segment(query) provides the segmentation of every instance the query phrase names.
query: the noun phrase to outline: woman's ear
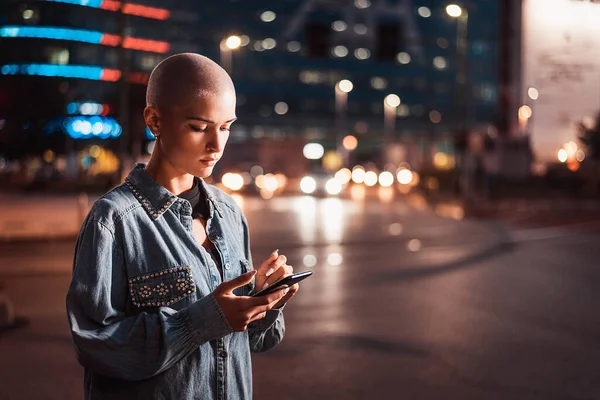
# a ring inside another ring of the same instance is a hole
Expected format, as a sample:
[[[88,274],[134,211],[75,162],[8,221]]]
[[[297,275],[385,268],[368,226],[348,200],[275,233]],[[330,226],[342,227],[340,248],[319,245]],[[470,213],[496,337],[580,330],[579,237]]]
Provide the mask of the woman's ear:
[[[160,135],[160,113],[156,106],[147,106],[144,110],[144,119],[147,126],[155,137],[158,138]]]

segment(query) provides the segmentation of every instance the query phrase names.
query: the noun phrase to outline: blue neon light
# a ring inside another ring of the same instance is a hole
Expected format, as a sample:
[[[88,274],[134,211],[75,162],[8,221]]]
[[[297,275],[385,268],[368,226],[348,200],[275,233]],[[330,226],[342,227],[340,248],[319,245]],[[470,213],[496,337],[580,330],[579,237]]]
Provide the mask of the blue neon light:
[[[15,75],[19,74],[24,75],[53,76],[57,76],[71,78],[77,78],[95,80],[101,80],[103,73],[103,67],[85,66],[62,65],[46,64],[23,64],[21,65],[13,64],[11,65],[5,65],[0,68],[0,72],[4,75]]]
[[[52,2],[56,2],[72,4],[91,7],[98,8],[101,6],[103,0],[47,0],[45,1]]]
[[[41,38],[61,40],[67,40],[83,42],[97,44],[101,44],[103,33],[98,31],[83,30],[64,28],[42,27],[22,26],[5,26],[0,29],[0,37],[14,37]]]
[[[72,102],[67,105],[67,113],[71,115],[74,114],[76,114],[78,110],[78,104],[73,102]]]
[[[74,139],[88,139],[93,138],[105,140],[111,138],[116,138],[121,137],[122,129],[118,122],[114,118],[110,117],[90,116],[92,117],[80,116],[65,118],[63,125],[68,135]]]

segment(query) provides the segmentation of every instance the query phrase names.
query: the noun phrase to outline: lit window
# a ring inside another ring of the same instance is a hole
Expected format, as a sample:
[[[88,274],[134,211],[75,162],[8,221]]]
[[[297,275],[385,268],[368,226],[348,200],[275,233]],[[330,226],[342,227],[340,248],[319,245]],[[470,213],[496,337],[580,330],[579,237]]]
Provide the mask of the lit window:
[[[481,99],[487,102],[492,102],[495,100],[496,92],[494,86],[490,84],[482,84],[479,89],[479,94]]]
[[[409,64],[411,61],[411,57],[408,53],[404,52],[402,52],[397,54],[397,59],[400,64]]]
[[[369,58],[371,54],[369,50],[365,48],[357,48],[354,52],[355,57],[360,60],[364,60]]]
[[[338,32],[341,32],[346,30],[347,28],[347,24],[343,21],[339,20],[332,22],[332,29]]]
[[[262,41],[262,45],[264,48],[265,49],[269,50],[274,48],[276,45],[276,40],[272,38],[267,38]]]
[[[287,50],[291,52],[296,52],[300,51],[301,47],[301,44],[298,42],[296,41],[292,41],[287,44]]]
[[[47,52],[49,61],[50,64],[65,65],[69,64],[69,52],[67,49],[57,48],[48,48]]]
[[[367,29],[366,25],[362,24],[357,24],[353,27],[355,33],[361,35],[366,34],[368,29]]]
[[[252,47],[253,50],[258,51],[260,52],[265,50],[263,46],[263,42],[261,41],[255,41]]]
[[[24,20],[29,20],[33,18],[34,16],[34,11],[30,9],[27,9],[23,11],[22,16]]]
[[[421,17],[425,18],[429,18],[431,15],[431,10],[427,7],[419,7],[418,9],[418,13]]]
[[[322,83],[324,79],[323,74],[318,71],[306,70],[301,72],[300,73],[299,78],[301,82],[308,84],[315,84]]]
[[[142,69],[146,71],[150,71],[154,69],[158,63],[162,60],[162,57],[158,56],[150,55],[143,55],[141,58],[140,62]]]
[[[354,3],[356,7],[360,9],[364,9],[370,7],[371,3],[371,1],[369,0],[355,0]]]
[[[275,105],[274,109],[276,114],[281,115],[283,115],[287,113],[289,109],[287,103],[283,102],[279,102]]]
[[[335,46],[333,50],[333,55],[340,58],[344,57],[348,55],[348,51],[347,47],[340,45],[339,46]]]
[[[373,77],[370,82],[372,87],[375,89],[380,90],[382,90],[386,88],[387,86],[387,82],[384,78],[380,77]]]
[[[270,11],[265,11],[260,15],[260,19],[264,22],[271,22],[275,20],[276,19],[276,15],[274,12]]]
[[[447,62],[445,58],[440,56],[438,56],[433,59],[433,64],[435,68],[439,70],[443,70],[447,68]]]

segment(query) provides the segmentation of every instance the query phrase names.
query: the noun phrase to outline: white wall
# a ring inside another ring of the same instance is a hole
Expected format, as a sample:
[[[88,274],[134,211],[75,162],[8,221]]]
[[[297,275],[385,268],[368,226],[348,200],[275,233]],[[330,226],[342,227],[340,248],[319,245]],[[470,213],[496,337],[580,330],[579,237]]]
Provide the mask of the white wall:
[[[600,109],[600,3],[594,3],[583,0],[523,0],[523,75],[522,102],[531,106],[534,115],[529,122],[529,131],[532,135],[532,146],[538,161],[557,161],[557,152],[563,143],[576,139],[575,124],[585,118],[594,116]],[[528,87],[536,87],[539,91],[539,98],[533,101],[527,95]]]

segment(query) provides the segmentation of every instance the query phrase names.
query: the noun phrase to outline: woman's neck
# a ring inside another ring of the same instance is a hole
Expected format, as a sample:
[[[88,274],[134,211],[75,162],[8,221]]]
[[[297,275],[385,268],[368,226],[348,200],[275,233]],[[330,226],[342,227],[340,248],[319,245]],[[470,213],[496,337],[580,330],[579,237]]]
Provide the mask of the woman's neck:
[[[145,169],[146,173],[156,181],[159,184],[177,196],[193,187],[194,179],[193,175],[187,173],[176,168],[159,154],[160,153],[154,151]]]

